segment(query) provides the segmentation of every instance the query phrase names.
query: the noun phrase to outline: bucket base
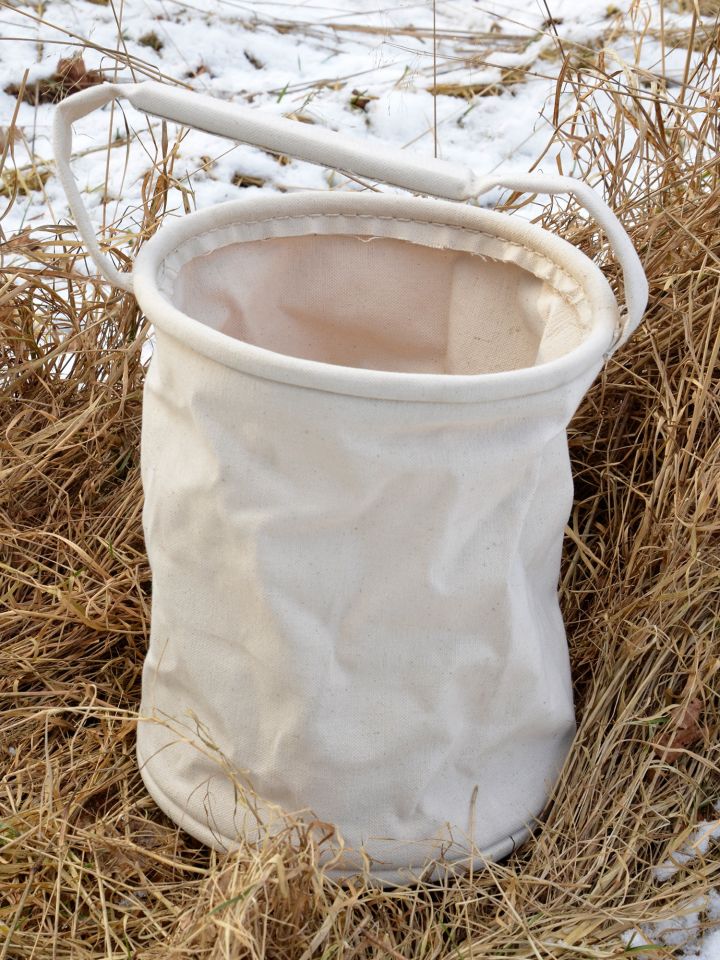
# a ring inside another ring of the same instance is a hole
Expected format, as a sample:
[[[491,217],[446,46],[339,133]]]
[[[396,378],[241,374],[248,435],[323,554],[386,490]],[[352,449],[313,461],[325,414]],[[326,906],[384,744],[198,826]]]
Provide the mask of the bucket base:
[[[403,867],[384,868],[380,865],[362,868],[352,864],[328,868],[327,875],[338,882],[360,876],[369,883],[386,887],[409,886],[438,880],[445,876],[463,876],[471,870],[476,873],[484,869],[487,863],[499,861],[508,856],[532,835],[533,831],[530,827],[524,826],[503,837],[488,847],[472,856],[468,855],[451,858],[440,857],[436,860]],[[165,793],[149,772],[148,765],[138,752],[137,758],[141,775],[147,791],[160,809],[183,830],[202,843],[222,853],[227,853],[238,847],[238,840],[226,837],[193,816]],[[347,854],[361,860],[356,851],[348,850]]]

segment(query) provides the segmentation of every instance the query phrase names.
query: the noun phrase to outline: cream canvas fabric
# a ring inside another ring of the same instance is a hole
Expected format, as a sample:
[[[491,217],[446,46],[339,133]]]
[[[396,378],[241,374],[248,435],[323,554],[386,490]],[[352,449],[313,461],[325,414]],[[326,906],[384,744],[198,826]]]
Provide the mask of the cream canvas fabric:
[[[156,329],[156,344],[145,387],[142,447],[145,534],[153,579],[151,642],[144,669],[138,741],[139,766],[151,795],[180,826],[217,849],[231,849],[277,807],[336,825],[347,849],[332,867],[341,874],[367,867],[382,881],[404,881],[437,858],[468,866],[470,857],[500,857],[528,834],[554,787],[575,730],[567,644],[556,593],[563,533],[573,497],[566,426],[608,353],[638,324],[645,300],[644,277],[627,238],[603,203],[571,180],[512,180],[523,189],[573,189],[602,222],[624,266],[629,313],[622,316],[601,271],[566,242],[518,219],[448,201],[363,193],[301,194],[231,202],[164,225],[140,252],[131,279],[107,263],[94,240],[69,171],[68,122],[105,100],[94,90],[66,100],[59,112],[56,148],[65,185],[90,248],[106,275],[132,290]],[[124,95],[142,109],[257,142],[320,161],[374,175],[453,198],[481,182],[456,168],[410,165],[390,151],[378,157],[321,135],[315,145],[290,122],[245,117],[206,99],[144,84],[105,90],[105,98]]]

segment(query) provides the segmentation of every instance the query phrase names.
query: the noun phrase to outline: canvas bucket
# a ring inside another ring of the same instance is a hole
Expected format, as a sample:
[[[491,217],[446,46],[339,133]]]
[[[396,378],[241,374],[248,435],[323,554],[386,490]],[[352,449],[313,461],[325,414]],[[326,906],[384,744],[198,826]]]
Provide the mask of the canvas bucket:
[[[562,540],[573,494],[565,428],[604,361],[638,324],[648,296],[645,277],[632,245],[611,211],[589,187],[572,179],[534,175],[483,178],[447,162],[416,157],[152,82],[97,87],[66,99],[56,111],[56,158],[67,196],[92,256],[107,279],[133,293],[156,333],[144,394],[141,459],[145,534],[152,575],[152,633],[144,669],[137,748],[142,777],[158,805],[187,832],[221,851],[253,838],[275,809],[336,826],[332,870],[342,875],[362,868],[384,881],[408,881],[429,863],[459,865],[504,856],[532,830],[556,783],[576,730],[568,652],[557,592]],[[72,121],[118,96],[147,113],[408,189],[425,197],[355,191],[260,195],[165,221],[141,251],[130,274],[119,272],[100,250],[69,167]],[[533,193],[572,192],[601,225],[623,269],[626,308],[621,311],[601,270],[571,244],[524,220],[453,201],[473,199],[495,185]]]

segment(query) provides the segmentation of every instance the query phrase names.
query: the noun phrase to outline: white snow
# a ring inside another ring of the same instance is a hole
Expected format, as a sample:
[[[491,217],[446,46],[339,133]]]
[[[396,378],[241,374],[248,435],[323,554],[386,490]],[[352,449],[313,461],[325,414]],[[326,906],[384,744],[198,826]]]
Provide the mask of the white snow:
[[[671,855],[669,860],[655,868],[653,872],[656,879],[662,881],[669,879],[677,873],[680,868],[692,863],[699,856],[706,856],[713,840],[720,840],[720,819],[710,821],[701,821],[681,849]]]
[[[83,55],[87,69],[102,69],[113,79],[130,81],[150,76],[187,83],[197,90],[231,101],[248,102],[277,114],[294,115],[357,137],[374,136],[426,158],[434,155],[434,115],[437,111],[438,155],[489,173],[504,167],[527,170],[549,139],[549,126],[545,117],[554,97],[557,43],[582,50],[603,43],[617,58],[634,61],[635,55],[626,27],[630,0],[611,4],[604,0],[553,0],[527,3],[437,0],[437,79],[439,84],[487,84],[487,94],[468,101],[457,96],[433,95],[432,3],[428,0],[385,5],[361,0],[320,0],[290,3],[232,0],[117,0],[106,6],[79,0],[49,0],[40,8],[28,3],[0,10],[0,91],[21,81],[26,68],[29,85],[53,73],[59,59],[73,55],[86,39]],[[139,207],[141,182],[155,153],[161,124],[123,106],[85,118],[75,125],[75,171],[98,223],[125,223]],[[295,160],[283,166],[264,152],[191,130],[183,140],[175,172],[193,190],[195,206],[204,207],[258,188],[233,186],[232,179],[243,175],[262,179],[264,190],[343,188],[346,178]],[[43,189],[18,198],[2,225],[7,232],[67,216],[64,194],[52,175]],[[28,163],[30,151],[52,170],[50,133],[51,106],[22,103],[18,120],[27,142],[16,146],[16,164]],[[644,66],[656,69],[661,57],[657,42],[647,39],[642,54]],[[494,89],[506,70],[529,69],[523,81]],[[0,92],[0,123],[6,125],[15,105],[15,97]],[[666,73],[680,73],[685,59],[680,49],[666,55]],[[139,42],[152,32],[163,45],[159,52]],[[352,105],[354,91],[371,98],[363,109]],[[554,155],[548,153],[539,169],[555,170]],[[118,68],[113,51],[136,65]],[[125,146],[126,118],[131,126],[133,145]],[[680,26],[688,17],[673,17]]]

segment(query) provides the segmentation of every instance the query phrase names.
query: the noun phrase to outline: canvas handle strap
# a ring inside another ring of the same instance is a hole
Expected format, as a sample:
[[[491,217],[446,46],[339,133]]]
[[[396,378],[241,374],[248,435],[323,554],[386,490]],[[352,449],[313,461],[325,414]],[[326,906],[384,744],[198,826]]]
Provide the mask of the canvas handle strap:
[[[73,122],[114,99],[127,99],[135,108],[152,115],[266,149],[431,196],[461,201],[472,199],[497,186],[524,193],[573,194],[602,227],[623,272],[626,303],[615,347],[625,342],[639,324],[647,302],[648,286],[642,266],[630,239],[612,211],[591,187],[573,178],[535,174],[480,177],[467,168],[439,159],[419,159],[401,150],[349,138],[332,131],[270,115],[256,108],[244,107],[154,81],[135,84],[104,84],[69,96],[55,108],[54,141],[57,170],[79,230],[97,267],[110,282],[132,293],[131,274],[119,272],[101,250],[70,166]]]

